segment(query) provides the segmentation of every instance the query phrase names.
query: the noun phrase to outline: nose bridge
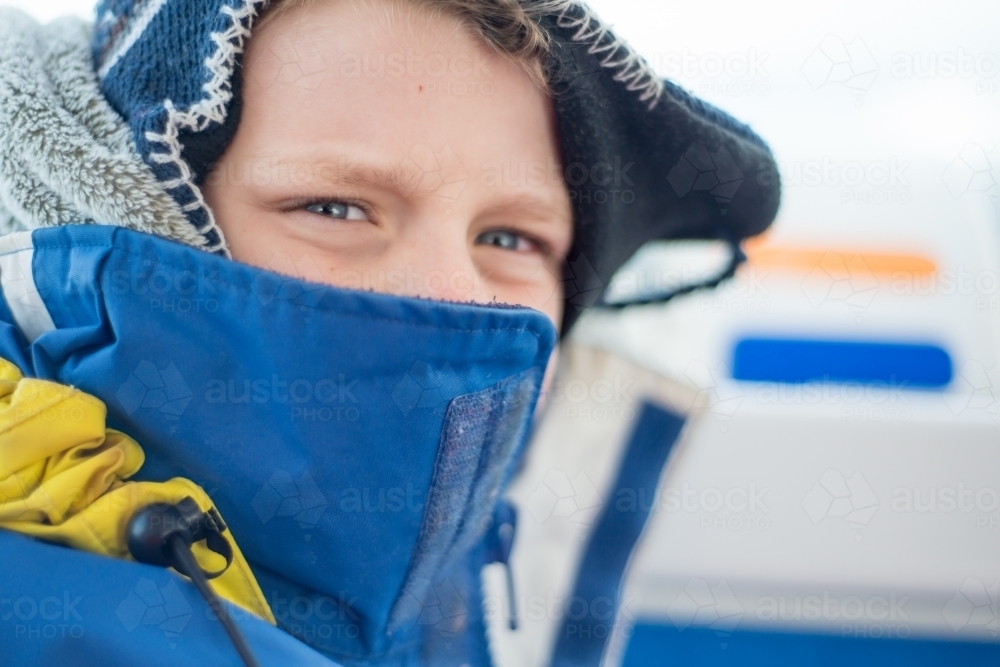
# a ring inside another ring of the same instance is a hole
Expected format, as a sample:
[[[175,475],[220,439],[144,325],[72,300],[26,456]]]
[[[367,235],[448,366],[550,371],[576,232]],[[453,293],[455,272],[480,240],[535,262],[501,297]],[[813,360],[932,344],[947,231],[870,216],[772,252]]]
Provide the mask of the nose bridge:
[[[410,295],[448,301],[482,301],[487,299],[486,291],[476,266],[471,256],[468,236],[469,220],[457,206],[436,205],[429,208],[411,227],[411,233],[401,240],[410,278],[407,290],[413,290]]]

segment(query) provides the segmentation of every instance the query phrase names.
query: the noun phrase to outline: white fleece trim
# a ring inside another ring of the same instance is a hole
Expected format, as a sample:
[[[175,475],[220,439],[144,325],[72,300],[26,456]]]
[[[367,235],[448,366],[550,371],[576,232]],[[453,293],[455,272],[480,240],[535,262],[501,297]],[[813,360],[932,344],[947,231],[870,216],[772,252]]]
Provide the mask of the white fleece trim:
[[[34,250],[32,232],[26,231],[10,234],[0,237],[0,288],[16,323],[29,343],[33,343],[41,335],[56,328],[49,312],[37,289],[33,274],[32,265]]]
[[[224,236],[193,177],[190,167],[181,155],[182,146],[179,140],[179,129],[201,132],[212,122],[224,123],[227,113],[227,105],[232,98],[231,80],[236,64],[236,58],[243,52],[246,39],[250,36],[250,29],[261,0],[243,0],[243,4],[237,9],[224,4],[219,10],[230,17],[230,25],[225,31],[211,34],[211,38],[216,45],[216,50],[204,63],[212,76],[203,86],[206,96],[186,110],[177,109],[170,100],[165,100],[165,106],[169,113],[164,133],[146,132],[145,136],[148,141],[161,144],[165,150],[150,154],[150,159],[158,163],[173,165],[178,171],[178,177],[163,183],[165,189],[187,188],[194,199],[183,207],[185,213],[200,209],[206,213],[209,223],[198,231],[204,235],[214,231],[220,240],[217,244],[203,247],[209,252],[221,250],[229,255]]]
[[[99,78],[103,79],[119,60],[128,52],[144,31],[150,22],[164,5],[167,0],[148,0],[145,5],[141,6],[138,14],[132,17],[128,24],[127,32],[119,38],[113,49],[106,57],[104,62],[97,73]]]
[[[163,236],[200,248],[206,243],[136,150],[130,128],[101,94],[91,55],[92,25],[73,17],[64,17],[43,25],[17,9],[0,7],[0,206],[0,223],[7,232],[62,224],[94,222],[114,225]]]

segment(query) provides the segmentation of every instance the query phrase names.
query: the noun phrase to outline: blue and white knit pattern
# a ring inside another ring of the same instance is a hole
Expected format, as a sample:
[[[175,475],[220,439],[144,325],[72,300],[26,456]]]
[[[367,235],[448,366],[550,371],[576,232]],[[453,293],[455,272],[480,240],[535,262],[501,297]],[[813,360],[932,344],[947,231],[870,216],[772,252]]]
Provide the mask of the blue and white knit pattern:
[[[204,249],[227,254],[225,240],[198,186],[212,162],[220,156],[235,132],[235,123],[226,123],[234,93],[234,72],[242,55],[253,21],[268,0],[103,0],[98,4],[93,47],[94,61],[105,97],[131,126],[137,150],[207,243]]]

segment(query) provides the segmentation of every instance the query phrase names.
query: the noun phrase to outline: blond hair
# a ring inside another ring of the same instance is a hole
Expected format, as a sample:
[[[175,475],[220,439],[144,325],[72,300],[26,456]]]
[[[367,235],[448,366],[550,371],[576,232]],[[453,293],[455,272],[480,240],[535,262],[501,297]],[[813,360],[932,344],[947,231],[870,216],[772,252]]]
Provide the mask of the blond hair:
[[[563,0],[427,0],[407,0],[422,7],[456,18],[484,40],[490,48],[524,70],[537,85],[546,89],[545,65],[549,51],[549,36],[538,20],[541,15],[555,7],[565,4]],[[320,0],[271,0],[258,20],[257,29],[275,17],[297,7],[314,4]]]

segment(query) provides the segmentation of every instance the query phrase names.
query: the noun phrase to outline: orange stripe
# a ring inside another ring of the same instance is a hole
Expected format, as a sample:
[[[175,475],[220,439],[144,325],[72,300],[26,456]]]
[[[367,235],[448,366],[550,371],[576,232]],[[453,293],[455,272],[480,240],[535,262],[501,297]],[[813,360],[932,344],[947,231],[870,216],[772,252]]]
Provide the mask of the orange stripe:
[[[936,264],[927,257],[902,253],[885,253],[819,249],[754,243],[745,248],[749,264],[762,268],[810,273],[819,266],[831,274],[848,274],[861,270],[880,276],[890,276],[902,273],[918,276],[932,275],[936,270]]]

